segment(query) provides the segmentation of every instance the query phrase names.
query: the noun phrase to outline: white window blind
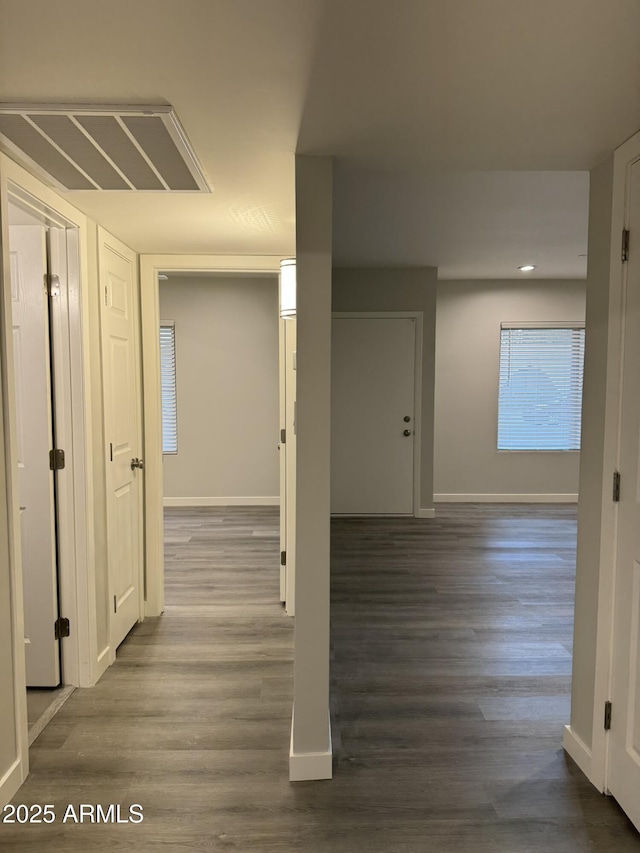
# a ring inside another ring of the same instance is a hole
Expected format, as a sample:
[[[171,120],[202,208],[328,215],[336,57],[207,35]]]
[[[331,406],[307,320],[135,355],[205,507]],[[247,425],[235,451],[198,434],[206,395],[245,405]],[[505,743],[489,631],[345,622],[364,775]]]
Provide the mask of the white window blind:
[[[584,348],[584,324],[548,325],[502,324],[500,345],[498,435],[498,450],[572,451],[580,449]]]
[[[162,321],[160,328],[160,359],[161,383],[162,442],[164,454],[177,454],[177,402],[176,379],[175,334],[175,326],[173,322]]]

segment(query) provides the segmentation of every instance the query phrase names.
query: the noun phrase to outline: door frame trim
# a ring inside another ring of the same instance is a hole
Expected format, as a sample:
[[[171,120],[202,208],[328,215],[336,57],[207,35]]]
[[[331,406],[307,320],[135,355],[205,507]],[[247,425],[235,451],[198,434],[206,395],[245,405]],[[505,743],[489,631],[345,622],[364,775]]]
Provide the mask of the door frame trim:
[[[145,467],[144,490],[145,520],[145,584],[145,616],[159,616],[164,610],[164,539],[161,412],[159,333],[160,318],[159,303],[159,273],[191,273],[195,272],[217,274],[279,276],[280,262],[284,255],[234,255],[140,254],[140,304],[142,359],[143,412],[143,440]]]
[[[49,217],[54,225],[67,228],[65,241],[68,256],[75,259],[67,270],[67,298],[59,311],[65,340],[53,342],[54,351],[63,348],[68,349],[66,384],[61,388],[57,382],[55,404],[58,411],[58,428],[61,423],[60,413],[65,415],[63,440],[71,478],[58,502],[58,530],[61,564],[58,568],[60,601],[60,615],[70,618],[73,629],[61,646],[62,670],[62,684],[76,686],[91,686],[96,680],[92,665],[95,657],[92,651],[95,617],[90,602],[94,599],[92,571],[81,572],[83,562],[92,567],[94,550],[93,523],[90,508],[91,485],[88,481],[88,462],[91,458],[91,437],[90,414],[86,391],[88,380],[87,300],[83,298],[83,282],[87,281],[86,253],[84,249],[87,225],[86,217],[8,159],[3,165],[2,193],[7,205],[14,199]],[[13,377],[13,346],[6,348],[9,376],[6,399],[15,400]],[[12,446],[16,436],[15,413],[11,402]],[[17,506],[17,480],[11,484],[12,498]],[[7,325],[11,316],[10,311],[7,316]],[[9,334],[5,326],[3,336]]]
[[[67,243],[77,255],[77,266],[68,277],[64,319],[71,351],[66,404],[70,406],[68,426],[74,440],[65,447],[72,477],[67,489],[66,511],[66,525],[59,525],[59,532],[65,539],[65,564],[59,567],[60,605],[73,627],[72,633],[62,644],[62,680],[65,685],[90,686],[97,680],[95,638],[95,540],[93,520],[94,498],[91,468],[93,441],[90,400],[90,325],[87,295],[88,269],[88,220],[83,214],[4,154],[0,153],[0,220],[3,246],[0,291],[4,320],[0,324],[0,347],[2,354],[1,388],[3,423],[0,433],[0,452],[6,477],[1,504],[6,500],[6,513],[0,513],[0,539],[6,543],[9,561],[11,628],[13,647],[13,694],[16,723],[16,759],[11,771],[1,781],[0,797],[10,798],[27,776],[29,763],[28,728],[26,705],[26,676],[23,642],[24,620],[17,467],[17,436],[11,302],[8,210],[10,199],[16,198],[49,217],[56,225],[67,227]]]
[[[614,152],[610,286],[609,352],[607,362],[607,409],[605,419],[605,439],[608,462],[605,466],[604,490],[614,522],[607,526],[603,523],[599,588],[592,754],[591,781],[607,794],[610,762],[610,733],[602,728],[602,711],[605,701],[612,700],[614,655],[615,603],[618,570],[619,504],[611,504],[609,473],[614,470],[620,470],[622,431],[622,396],[624,377],[624,355],[627,313],[626,309],[627,265],[622,261],[619,249],[622,228],[628,228],[630,211],[629,192],[632,166],[640,162],[640,133],[637,133]],[[610,515],[603,512],[603,520],[607,520]]]
[[[618,504],[611,502],[611,473],[619,468],[620,459],[621,419],[625,308],[626,269],[620,255],[620,236],[628,220],[628,204],[627,191],[630,166],[640,158],[640,133],[637,133],[613,152],[613,179],[608,283],[609,287],[609,313],[607,331],[606,399],[604,417],[603,478],[601,489],[599,568],[596,630],[592,731],[591,749],[580,741],[570,726],[565,727],[564,746],[599,791],[608,793],[609,735],[602,724],[604,703],[611,699],[613,660],[613,640],[618,528]]]
[[[421,510],[421,462],[422,440],[422,376],[423,354],[423,311],[353,311],[351,312],[332,312],[332,319],[413,319],[415,324],[414,359],[414,430],[413,443],[414,451],[412,500],[413,506],[413,516],[417,518],[424,517],[424,510]]]

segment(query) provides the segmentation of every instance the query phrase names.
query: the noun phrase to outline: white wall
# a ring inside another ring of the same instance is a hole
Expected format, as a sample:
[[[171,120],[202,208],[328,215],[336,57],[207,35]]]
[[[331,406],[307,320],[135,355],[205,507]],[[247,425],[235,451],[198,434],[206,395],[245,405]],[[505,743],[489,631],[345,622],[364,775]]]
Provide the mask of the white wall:
[[[497,452],[498,381],[500,325],[504,321],[584,321],[586,285],[584,281],[562,280],[528,280],[524,278],[512,281],[442,281],[438,283],[436,323],[435,435],[434,450],[435,500],[536,500],[578,494],[579,452]]]
[[[251,502],[267,498],[276,503],[279,492],[278,455],[278,297],[276,277],[212,276],[172,276],[160,284],[160,320],[175,320],[177,388],[178,454],[164,456],[164,491],[166,503],[200,503]]]
[[[434,367],[437,271],[435,267],[377,268],[364,268],[334,268],[333,273],[333,311],[355,312],[360,311],[378,312],[387,311],[417,311],[423,314],[423,345],[420,480],[420,508],[426,511],[433,508],[433,479]]]

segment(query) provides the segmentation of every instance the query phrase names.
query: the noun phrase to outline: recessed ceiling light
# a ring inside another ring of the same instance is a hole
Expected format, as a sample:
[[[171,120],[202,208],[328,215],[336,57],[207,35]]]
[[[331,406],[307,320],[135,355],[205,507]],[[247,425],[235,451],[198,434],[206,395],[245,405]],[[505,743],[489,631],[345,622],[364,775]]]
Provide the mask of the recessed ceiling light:
[[[160,281],[164,281],[168,280],[168,276],[165,274],[158,274],[158,280]]]
[[[518,270],[522,272],[528,272],[532,271],[536,269],[536,265],[526,264],[528,265],[523,265],[518,267]]]

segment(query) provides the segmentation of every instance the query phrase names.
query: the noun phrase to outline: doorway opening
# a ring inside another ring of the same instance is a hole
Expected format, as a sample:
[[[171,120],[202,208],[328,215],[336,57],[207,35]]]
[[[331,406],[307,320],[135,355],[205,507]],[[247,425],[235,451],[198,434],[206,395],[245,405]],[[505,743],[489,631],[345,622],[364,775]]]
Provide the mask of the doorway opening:
[[[278,405],[278,371],[279,341],[277,280],[273,275],[171,272],[161,274],[159,286],[159,333],[162,412],[164,511],[168,563],[173,564],[174,540],[185,524],[196,540],[200,531],[210,537],[227,536],[224,532],[248,522],[254,542],[263,537],[270,539],[274,550],[273,596],[279,596],[278,562],[273,530],[277,529],[279,496]],[[201,594],[218,581],[218,559],[203,562],[204,572],[191,568],[192,584],[202,583]],[[178,595],[175,582],[166,577],[174,595]]]
[[[277,281],[281,259],[272,257],[142,255],[141,279],[145,454],[146,458],[145,503],[146,578],[146,616],[160,615],[165,609],[164,578],[164,511],[185,512],[220,507],[273,507],[275,512],[280,502],[278,476],[278,367],[279,339]],[[162,413],[162,375],[168,364],[175,373],[172,379],[174,398]],[[163,413],[166,424],[173,417],[171,446],[163,447]],[[275,550],[275,596],[279,595],[279,554]],[[161,326],[165,331],[163,358],[170,358],[161,364]]]

